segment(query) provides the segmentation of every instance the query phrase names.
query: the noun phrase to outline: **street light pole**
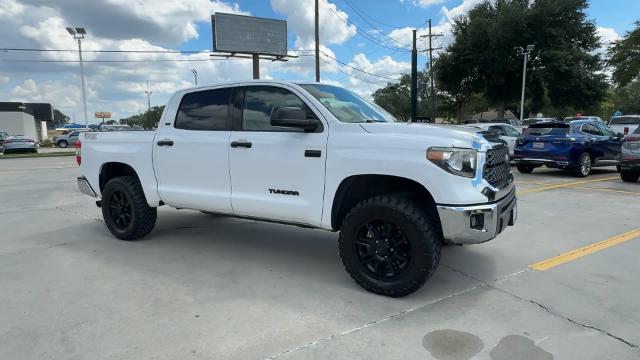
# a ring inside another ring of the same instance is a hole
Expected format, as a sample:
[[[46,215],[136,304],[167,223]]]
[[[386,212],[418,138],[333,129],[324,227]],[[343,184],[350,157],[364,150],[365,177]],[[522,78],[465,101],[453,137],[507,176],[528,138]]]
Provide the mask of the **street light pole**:
[[[519,53],[524,55],[523,66],[522,90],[521,92],[520,115],[520,123],[522,123],[524,116],[524,111],[525,89],[526,82],[527,66],[528,58],[531,53],[535,47],[534,45],[527,45],[526,50],[521,47],[517,47],[516,49]]]
[[[81,77],[82,96],[84,112],[84,116],[85,128],[88,128],[88,116],[86,98],[85,80],[84,75],[84,70],[82,54],[81,41],[86,33],[85,29],[81,27],[67,27],[66,29],[71,36],[78,41],[79,57]]]
[[[146,88],[145,93],[147,97],[148,103],[148,112],[150,109],[150,97],[152,93],[153,92],[149,90],[149,81],[147,80],[146,84]]]

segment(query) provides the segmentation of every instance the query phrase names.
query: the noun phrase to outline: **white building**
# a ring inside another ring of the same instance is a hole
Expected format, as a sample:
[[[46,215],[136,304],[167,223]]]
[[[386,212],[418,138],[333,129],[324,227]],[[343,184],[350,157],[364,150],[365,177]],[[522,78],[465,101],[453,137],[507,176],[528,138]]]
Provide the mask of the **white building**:
[[[10,135],[22,135],[37,140],[47,140],[47,121],[53,121],[53,110],[50,104],[38,103],[2,102],[0,102],[0,132],[6,132]]]

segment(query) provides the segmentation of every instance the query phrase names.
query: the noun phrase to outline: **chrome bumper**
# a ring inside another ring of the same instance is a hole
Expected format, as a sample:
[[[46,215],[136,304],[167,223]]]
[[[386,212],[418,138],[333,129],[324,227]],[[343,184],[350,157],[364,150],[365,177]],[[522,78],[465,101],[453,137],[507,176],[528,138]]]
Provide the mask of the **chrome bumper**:
[[[517,200],[514,187],[510,193],[497,202],[477,205],[463,206],[437,205],[438,214],[439,213],[444,239],[448,242],[455,244],[474,244],[486,242],[494,238],[507,227],[514,225],[517,218]]]
[[[85,177],[78,177],[77,180],[77,184],[80,191],[81,192],[92,197],[98,197],[98,196],[92,188],[91,186]]]

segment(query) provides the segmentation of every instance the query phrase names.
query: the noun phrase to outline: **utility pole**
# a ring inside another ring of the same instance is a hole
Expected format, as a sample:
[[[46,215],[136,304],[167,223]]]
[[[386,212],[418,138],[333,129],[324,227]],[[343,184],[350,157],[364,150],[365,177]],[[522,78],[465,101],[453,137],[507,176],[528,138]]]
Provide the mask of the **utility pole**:
[[[193,72],[195,85],[196,86],[198,85],[197,76],[198,72],[194,69],[191,69],[192,74]]]
[[[88,116],[86,99],[86,95],[84,73],[83,60],[82,55],[81,40],[85,38],[86,32],[85,28],[79,27],[66,27],[66,29],[71,36],[78,41],[79,58],[81,75],[82,97],[83,101],[84,115],[85,128],[88,128]]]
[[[152,93],[153,92],[149,90],[149,81],[147,80],[146,84],[146,88],[145,93],[147,97],[148,103],[148,110],[150,110],[150,97]]]
[[[429,46],[427,50],[429,54],[429,68],[430,86],[431,108],[431,119],[435,122],[436,113],[436,109],[435,98],[436,97],[434,84],[433,67],[433,51],[436,50],[442,49],[442,47],[434,48],[433,49],[432,40],[435,37],[443,36],[443,34],[432,34],[432,21],[430,18],[428,21],[428,27],[429,31],[427,35],[424,35],[419,38],[428,37],[429,41]]]
[[[411,55],[411,122],[416,122],[417,118],[417,59],[416,36],[417,30],[412,30],[413,45]]]
[[[316,82],[320,82],[320,71],[319,38],[319,0],[315,0],[315,64]]]
[[[522,124],[524,116],[524,108],[525,90],[526,80],[527,66],[528,58],[531,53],[534,49],[536,45],[527,45],[526,50],[521,47],[515,47],[516,51],[521,55],[524,55],[523,66],[523,70],[522,89],[521,93],[520,114],[520,124]]]

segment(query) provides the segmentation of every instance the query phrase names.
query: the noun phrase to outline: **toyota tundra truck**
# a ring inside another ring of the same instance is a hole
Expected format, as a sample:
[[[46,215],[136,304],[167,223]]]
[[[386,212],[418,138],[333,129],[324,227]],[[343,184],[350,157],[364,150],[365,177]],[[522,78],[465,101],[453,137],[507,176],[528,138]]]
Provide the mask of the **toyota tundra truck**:
[[[437,269],[443,244],[477,244],[491,240],[516,221],[517,204],[507,145],[492,132],[458,126],[398,122],[386,111],[341,87],[318,83],[296,83],[281,81],[253,81],[210,86],[201,86],[179,91],[170,98],[155,131],[83,133],[76,146],[81,175],[77,180],[80,191],[97,199],[107,228],[119,240],[136,240],[148,235],[154,227],[159,205],[338,232],[339,253],[346,270],[358,284],[368,291],[394,297],[404,296],[418,290]]]

